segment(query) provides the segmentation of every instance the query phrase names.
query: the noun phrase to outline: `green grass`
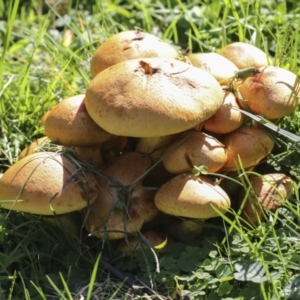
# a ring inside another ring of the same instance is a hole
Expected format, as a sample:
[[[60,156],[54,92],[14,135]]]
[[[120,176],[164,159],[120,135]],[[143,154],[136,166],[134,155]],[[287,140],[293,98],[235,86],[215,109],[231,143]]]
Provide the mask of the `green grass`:
[[[200,236],[187,236],[167,246],[164,253],[154,256],[150,248],[126,258],[115,252],[116,242],[107,243],[88,235],[81,229],[79,238],[71,237],[63,227],[59,230],[45,222],[42,217],[0,209],[0,299],[16,300],[21,299],[80,299],[80,293],[86,299],[133,299],[147,299],[126,287],[125,278],[109,275],[105,265],[106,261],[132,279],[136,275],[139,280],[136,285],[148,285],[144,290],[153,299],[164,299],[167,295],[174,299],[265,299],[300,299],[300,213],[298,192],[295,196],[274,214],[268,214],[268,220],[256,228],[249,228],[243,224],[234,208],[224,217],[205,222],[203,232]],[[31,141],[42,135],[41,116],[63,98],[85,92],[91,78],[89,71],[89,61],[98,45],[120,30],[138,28],[156,35],[173,44],[184,54],[190,51],[216,51],[232,41],[247,41],[266,51],[273,57],[276,65],[289,69],[299,76],[300,54],[299,28],[300,12],[297,1],[260,1],[224,0],[200,1],[196,0],[178,1],[173,0],[157,1],[107,1],[70,1],[69,5],[61,6],[54,4],[47,9],[41,5],[41,1],[0,1],[0,174],[16,161],[21,150]],[[299,146],[278,136],[278,144],[265,162],[258,169],[260,173],[272,170],[289,174],[297,182],[300,177]],[[300,114],[298,108],[292,115],[284,118],[279,126],[300,136]],[[245,189],[249,191],[248,173],[239,176]],[[71,31],[72,41],[68,44],[65,39]]]

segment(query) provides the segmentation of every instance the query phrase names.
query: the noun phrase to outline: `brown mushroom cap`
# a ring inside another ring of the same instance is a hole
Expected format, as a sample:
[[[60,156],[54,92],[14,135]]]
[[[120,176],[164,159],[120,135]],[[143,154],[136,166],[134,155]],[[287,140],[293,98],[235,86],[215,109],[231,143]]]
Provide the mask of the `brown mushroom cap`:
[[[220,216],[213,208],[214,207],[221,212],[224,213],[229,209],[231,204],[228,196],[222,188],[206,176],[196,176],[192,174],[181,174],[173,178],[159,188],[154,197],[154,202],[158,209],[167,214],[198,219],[206,219]]]
[[[92,120],[87,112],[84,101],[85,97],[84,93],[63,100],[46,113],[42,120],[44,124],[46,134],[51,141],[57,142],[65,146],[74,146],[77,156],[84,161],[90,164],[97,169],[102,167],[103,163],[103,159],[100,150],[100,144],[115,138],[115,136],[107,132],[100,127]]]
[[[263,51],[257,47],[248,43],[242,42],[235,42],[227,45],[221,49],[218,53],[233,62],[239,69],[243,69],[247,68],[252,67],[258,68],[266,66],[270,64],[270,58],[268,58],[267,54]]]
[[[88,113],[95,122],[106,131],[116,135],[136,137],[148,137],[163,136],[180,132],[192,128],[207,119],[217,111],[223,100],[222,88],[214,77],[206,71],[174,59],[155,58],[127,60],[115,65],[98,74],[92,81],[87,90],[85,102]]]
[[[72,165],[70,161],[61,154],[49,152],[33,153],[25,157],[14,164],[5,172],[0,180],[0,200],[11,200],[11,202],[4,202],[0,204],[4,209],[16,210],[43,215],[53,215],[53,211],[57,214],[63,214],[79,210],[85,207],[95,199],[97,195],[96,181],[94,175],[86,171],[79,169]]]
[[[264,210],[274,211],[283,204],[283,202],[294,194],[293,182],[291,178],[284,174],[278,173],[272,173],[270,174],[266,174],[262,176],[256,176],[252,175],[250,178],[250,183],[252,189],[249,194],[243,205],[242,210],[241,216],[247,221],[254,225],[259,223],[259,221],[262,221],[264,217]],[[240,195],[240,203],[244,202],[245,192],[244,190]]]
[[[161,40],[154,35],[136,30],[132,30],[128,31],[123,31],[114,35],[108,39],[97,49],[92,58],[90,67],[92,78],[105,69],[120,62],[127,60],[138,58],[163,57],[172,58],[177,58],[179,55],[175,48],[169,44]]]
[[[221,106],[215,114],[204,122],[203,126],[205,130],[209,132],[221,134],[225,134],[233,131],[237,129],[242,125],[244,118],[243,114],[239,111],[233,108],[240,108],[233,93],[224,90],[224,100]]]
[[[246,79],[239,88],[243,101],[253,113],[261,115],[271,120],[280,118],[290,114],[297,106],[299,102],[300,90],[300,81],[297,76],[297,75],[285,69],[271,66],[260,69],[260,73],[258,73],[254,76]]]
[[[38,138],[38,139],[34,141],[29,145],[25,148],[23,149],[19,155],[19,160],[27,156],[36,152],[42,147],[47,144],[50,143],[50,139],[46,136],[42,136],[44,137]]]
[[[175,174],[179,174],[187,172],[191,172],[192,168],[196,165],[197,166],[203,165],[207,167],[207,172],[216,172],[222,168],[227,159],[227,155],[225,146],[215,138],[207,134],[200,132],[194,132],[190,131],[182,134],[166,148],[165,153],[166,155],[163,159],[163,165],[168,172]]]
[[[246,126],[242,126],[234,131],[225,135],[221,140],[227,149],[227,160],[224,166],[223,165],[223,170],[228,171],[233,171],[238,170],[242,167],[246,169],[252,167],[256,165],[271,152],[274,146],[274,141],[263,129],[254,127]],[[241,160],[242,166],[240,164],[239,159]]]
[[[87,112],[84,101],[85,96],[84,94],[80,94],[65,99],[53,107],[50,111],[45,114],[43,121],[45,129],[45,133],[50,140],[54,141],[66,146],[85,146],[96,145],[114,138],[114,136],[101,128],[92,120]]]
[[[222,81],[227,80],[235,75],[235,72],[239,70],[237,66],[231,61],[225,57],[217,53],[212,52],[210,53],[192,53],[188,55],[188,59],[189,59],[193,66],[204,69],[214,76],[219,82]]]

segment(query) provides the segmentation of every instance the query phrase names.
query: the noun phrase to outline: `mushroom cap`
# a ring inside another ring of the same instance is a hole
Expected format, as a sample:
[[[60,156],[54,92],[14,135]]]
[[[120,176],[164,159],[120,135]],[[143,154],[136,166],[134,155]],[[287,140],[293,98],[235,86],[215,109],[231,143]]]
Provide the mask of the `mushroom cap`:
[[[203,126],[206,131],[214,133],[222,134],[226,134],[233,131],[237,129],[242,125],[244,118],[243,114],[239,111],[233,108],[240,108],[233,93],[224,90],[224,100],[221,106],[215,114],[204,122]]]
[[[29,155],[34,153],[39,150],[39,149],[45,145],[50,143],[50,139],[46,136],[42,136],[44,137],[38,138],[38,139],[34,141],[29,145],[25,148],[23,149],[19,155],[19,160]]]
[[[213,206],[224,214],[229,209],[231,204],[228,196],[222,188],[209,178],[204,176],[196,176],[192,174],[182,174],[176,176],[160,187],[156,193],[154,199],[155,204],[159,210],[167,214],[198,219],[206,219],[220,216],[212,207]]]
[[[122,61],[138,58],[162,57],[177,58],[179,55],[176,49],[171,45],[161,40],[157,37],[151,34],[135,30],[130,30],[128,31],[123,31],[114,35],[108,39],[101,45],[97,49],[92,58],[90,67],[91,73],[93,78],[99,73],[105,69]]]
[[[191,172],[192,168],[196,165],[197,166],[203,165],[207,167],[209,172],[216,172],[222,168],[227,159],[227,155],[225,146],[215,138],[202,132],[194,132],[186,132],[182,134],[166,148],[165,153],[166,155],[163,159],[163,165],[168,172],[175,174],[179,174],[187,172]]]
[[[0,180],[0,200],[13,200],[10,202],[0,204],[5,209],[15,210],[43,215],[53,215],[53,211],[57,214],[63,214],[79,210],[85,207],[95,199],[97,195],[97,190],[96,181],[94,175],[86,171],[78,170],[67,158],[60,154],[52,152],[42,152],[29,155],[20,160],[13,165],[5,172]],[[24,200],[19,203],[18,200]]]
[[[252,189],[249,194],[243,206],[241,216],[246,220],[254,224],[258,224],[259,220],[263,220],[263,209],[271,211],[274,211],[283,204],[283,202],[294,194],[293,182],[291,178],[284,174],[278,173],[271,173],[260,176],[255,176],[253,175],[249,178]],[[245,196],[244,190],[240,195],[240,203],[242,203]]]
[[[239,158],[240,158],[242,165],[245,169],[252,167],[256,165],[265,157],[270,154],[274,146],[274,141],[263,129],[249,126],[241,126],[236,130],[232,132],[225,135],[221,140],[227,149],[227,160],[224,166],[223,165],[223,170],[232,171],[238,170],[242,167],[239,164]]]
[[[243,100],[253,113],[261,115],[269,119],[277,119],[283,117],[292,113],[299,103],[300,89],[300,81],[297,76],[297,75],[283,68],[272,66],[260,68],[261,72],[252,77],[247,78],[240,86],[239,90],[242,96]]]
[[[222,48],[218,53],[233,62],[239,69],[243,69],[247,68],[252,67],[258,68],[266,66],[270,64],[270,59],[266,53],[257,47],[248,43],[242,42],[235,42],[227,45]]]
[[[188,59],[189,59],[193,66],[204,69],[205,70],[212,74],[219,82],[225,80],[227,80],[235,75],[235,72],[239,70],[237,66],[231,61],[225,57],[217,53],[212,52],[210,53],[192,53],[188,55]]]
[[[50,111],[46,113],[43,122],[45,129],[45,133],[50,140],[54,141],[66,146],[85,146],[96,145],[114,138],[114,136],[101,128],[92,120],[87,112],[84,101],[85,96],[84,94],[80,94],[65,99],[53,107]]]
[[[205,71],[178,60],[161,58],[145,58],[125,61],[115,65],[98,74],[92,81],[87,90],[85,102],[88,113],[95,122],[106,131],[116,135],[136,137],[151,137],[168,135],[184,131],[194,127],[214,114],[222,104],[223,98],[222,88],[214,77]]]

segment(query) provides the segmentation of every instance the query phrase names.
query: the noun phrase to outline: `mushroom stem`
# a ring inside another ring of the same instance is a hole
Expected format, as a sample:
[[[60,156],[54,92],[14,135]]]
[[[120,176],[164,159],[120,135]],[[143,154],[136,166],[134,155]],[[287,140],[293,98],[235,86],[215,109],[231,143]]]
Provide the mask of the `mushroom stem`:
[[[79,158],[84,161],[90,164],[96,169],[100,169],[104,164],[101,152],[100,146],[98,145],[93,145],[95,146],[90,146],[82,147],[84,146],[78,147],[80,146],[75,147],[75,151],[78,157]]]
[[[150,137],[144,138],[140,138],[137,144],[135,151],[140,153],[147,154],[149,155],[153,162],[157,161],[161,155],[162,151],[158,150],[162,150],[171,143],[174,138],[174,135],[165,135],[167,136]]]

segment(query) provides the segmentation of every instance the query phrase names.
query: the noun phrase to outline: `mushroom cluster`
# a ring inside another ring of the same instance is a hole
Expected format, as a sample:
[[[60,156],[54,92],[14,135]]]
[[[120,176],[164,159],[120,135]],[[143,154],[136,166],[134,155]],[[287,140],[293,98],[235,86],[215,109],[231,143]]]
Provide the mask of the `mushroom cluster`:
[[[64,99],[42,117],[45,137],[24,149],[19,160],[4,173],[0,181],[0,199],[2,208],[44,215],[65,214],[79,210],[85,228],[90,234],[103,239],[122,239],[129,234],[145,230],[154,230],[164,219],[177,225],[178,233],[188,229],[179,229],[184,220],[198,219],[204,220],[225,214],[231,206],[231,200],[225,186],[216,181],[217,173],[230,177],[232,173],[242,170],[251,170],[271,152],[275,142],[264,129],[252,123],[243,116],[240,109],[248,109],[271,120],[275,120],[291,113],[299,102],[299,82],[296,75],[279,67],[272,66],[270,58],[260,49],[245,43],[232,43],[216,53],[193,53],[184,58],[174,47],[152,35],[139,31],[124,31],[110,38],[97,49],[91,61],[91,81],[85,93]],[[280,194],[281,198],[292,194],[290,180],[286,175],[283,179],[273,175],[267,182],[276,186],[278,180],[287,183],[288,192]],[[249,202],[259,202],[260,196],[252,192]],[[249,205],[243,204],[245,208],[244,216],[249,217]],[[262,211],[259,207],[255,216],[262,216]],[[45,144],[59,146],[45,148]],[[201,228],[197,227],[197,232],[201,233]]]

